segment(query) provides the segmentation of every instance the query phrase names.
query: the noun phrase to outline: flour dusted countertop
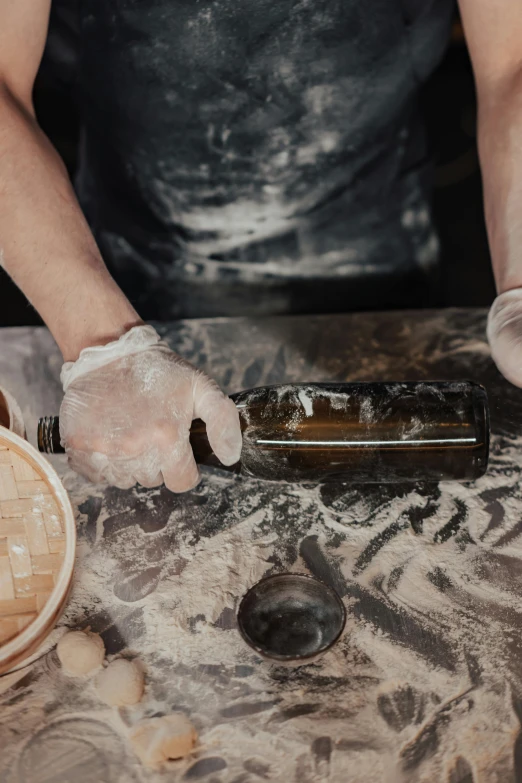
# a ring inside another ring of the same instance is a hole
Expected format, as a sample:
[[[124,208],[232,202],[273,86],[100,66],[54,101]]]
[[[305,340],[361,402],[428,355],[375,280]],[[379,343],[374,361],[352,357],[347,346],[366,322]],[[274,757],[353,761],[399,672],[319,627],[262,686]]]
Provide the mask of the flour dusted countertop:
[[[68,471],[64,457],[52,458],[68,490],[77,515],[79,540],[74,586],[65,615],[40,657],[9,680],[0,677],[0,780],[4,783],[64,783],[201,780],[207,783],[416,781],[452,783],[522,780],[522,488],[522,392],[504,381],[493,366],[485,338],[485,312],[474,309],[342,316],[190,321],[159,328],[174,349],[215,377],[227,391],[292,381],[456,379],[467,378],[485,383],[490,397],[493,438],[489,473],[474,485],[289,487],[207,471],[200,485],[188,495],[174,496],[162,489],[125,491],[91,486]],[[263,575],[282,569],[311,572],[337,587],[348,609],[347,631],[340,643],[318,663],[295,670],[269,666],[243,644],[235,628],[235,608],[246,589]],[[92,681],[68,677],[60,668],[54,646],[66,626],[100,632],[109,656],[125,651],[138,655],[147,671],[146,694],[139,706],[113,711],[98,699]],[[38,415],[58,413],[60,356],[46,330],[23,328],[0,331],[0,382],[20,401],[33,444]],[[160,773],[143,768],[126,738],[140,718],[185,712],[199,733],[200,753]]]

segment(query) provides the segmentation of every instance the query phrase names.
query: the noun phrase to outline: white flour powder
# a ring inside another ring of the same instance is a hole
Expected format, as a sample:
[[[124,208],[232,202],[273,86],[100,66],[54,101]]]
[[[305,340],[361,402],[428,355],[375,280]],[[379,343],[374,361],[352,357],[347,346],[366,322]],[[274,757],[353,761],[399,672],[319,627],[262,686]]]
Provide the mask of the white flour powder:
[[[149,675],[143,704],[123,716],[130,726],[141,718],[180,709],[190,715],[202,740],[201,758],[218,757],[226,764],[215,780],[258,779],[249,769],[265,770],[260,779],[345,782],[347,769],[355,781],[457,781],[453,771],[470,769],[474,781],[510,780],[513,773],[513,742],[520,726],[510,701],[522,678],[517,648],[522,577],[498,557],[522,559],[522,535],[517,534],[521,498],[522,441],[510,441],[493,460],[489,474],[474,485],[445,484],[431,493],[417,487],[386,494],[374,490],[298,488],[242,481],[209,473],[192,499],[173,500],[167,523],[147,533],[142,519],[155,512],[159,491],[129,495],[127,520],[124,505],[110,512],[107,507],[93,524],[81,515],[79,557],[74,589],[62,623],[80,628],[101,613],[110,615],[124,640],[134,621],[140,625],[126,644],[143,659]],[[300,571],[319,568],[321,555],[342,589],[348,610],[348,626],[342,641],[317,664],[294,671],[261,664],[239,638],[232,619],[244,591],[274,566]],[[26,686],[22,702],[3,696],[0,741],[8,749],[4,769],[16,769],[15,758],[27,759],[26,738],[38,729],[73,713],[112,726],[119,737],[125,734],[124,726],[112,724],[93,693],[66,689],[51,655],[34,663],[35,682]],[[112,589],[123,575],[151,571],[155,589],[144,586],[132,602],[121,600]],[[83,505],[94,492],[79,479],[69,474],[65,482],[76,505]],[[222,499],[227,506],[218,528],[203,536],[201,526],[212,522],[212,504]],[[130,751],[124,741],[115,752],[124,769],[133,769]],[[14,742],[7,726],[17,724],[20,739]],[[442,532],[460,513],[462,518],[447,535]],[[138,771],[142,779],[155,780],[158,773]],[[141,513],[132,512],[138,499],[143,504]],[[499,468],[511,464],[511,476]]]

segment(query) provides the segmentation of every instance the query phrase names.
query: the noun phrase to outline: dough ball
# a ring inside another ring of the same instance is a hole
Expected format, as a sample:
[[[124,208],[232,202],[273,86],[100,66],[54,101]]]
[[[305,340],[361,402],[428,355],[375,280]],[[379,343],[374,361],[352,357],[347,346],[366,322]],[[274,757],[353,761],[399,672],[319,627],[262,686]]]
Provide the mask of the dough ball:
[[[136,662],[122,658],[113,661],[96,676],[95,687],[100,698],[107,704],[111,706],[118,706],[133,705],[140,701],[144,690],[144,678],[142,670]]]
[[[64,635],[59,641],[57,645],[57,653],[63,668],[69,673],[77,676],[86,674],[101,666],[105,655],[105,649],[103,641],[99,635],[91,632],[73,631]]]
[[[162,717],[147,719],[140,722],[131,732],[130,738],[135,752],[142,762],[149,767],[158,767],[166,761],[181,759],[191,754],[197,740],[197,734],[194,727],[185,715],[178,713]]]

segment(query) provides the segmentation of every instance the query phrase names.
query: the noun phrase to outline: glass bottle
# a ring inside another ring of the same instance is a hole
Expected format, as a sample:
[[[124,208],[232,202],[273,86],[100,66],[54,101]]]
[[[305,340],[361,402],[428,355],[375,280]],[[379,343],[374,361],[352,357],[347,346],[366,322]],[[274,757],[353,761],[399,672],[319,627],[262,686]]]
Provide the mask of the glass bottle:
[[[483,475],[487,468],[489,445],[489,416],[487,394],[483,387],[471,381],[420,382],[327,383],[308,383],[261,387],[231,395],[239,411],[243,438],[243,448],[240,463],[225,469],[210,449],[203,421],[195,420],[191,426],[190,439],[197,462],[261,479],[292,482],[327,482],[380,483],[453,480],[472,481]],[[38,444],[40,451],[51,453],[64,452],[60,442],[58,417],[47,417],[38,422]]]

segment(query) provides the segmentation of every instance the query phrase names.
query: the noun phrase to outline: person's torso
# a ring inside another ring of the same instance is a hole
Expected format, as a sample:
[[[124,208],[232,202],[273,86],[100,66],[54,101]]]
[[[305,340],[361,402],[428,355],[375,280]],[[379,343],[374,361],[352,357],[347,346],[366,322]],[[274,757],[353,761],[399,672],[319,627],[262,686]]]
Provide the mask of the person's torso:
[[[409,221],[425,232],[425,245],[433,241],[426,227],[420,182],[411,175],[424,152],[413,127],[415,91],[441,56],[448,34],[452,6],[447,0],[184,0],[80,0],[78,91],[83,130],[83,151],[78,190],[88,218],[117,276],[134,272],[155,278],[162,284],[240,282],[348,277],[364,267],[367,272],[406,262],[412,239],[403,238]]]

